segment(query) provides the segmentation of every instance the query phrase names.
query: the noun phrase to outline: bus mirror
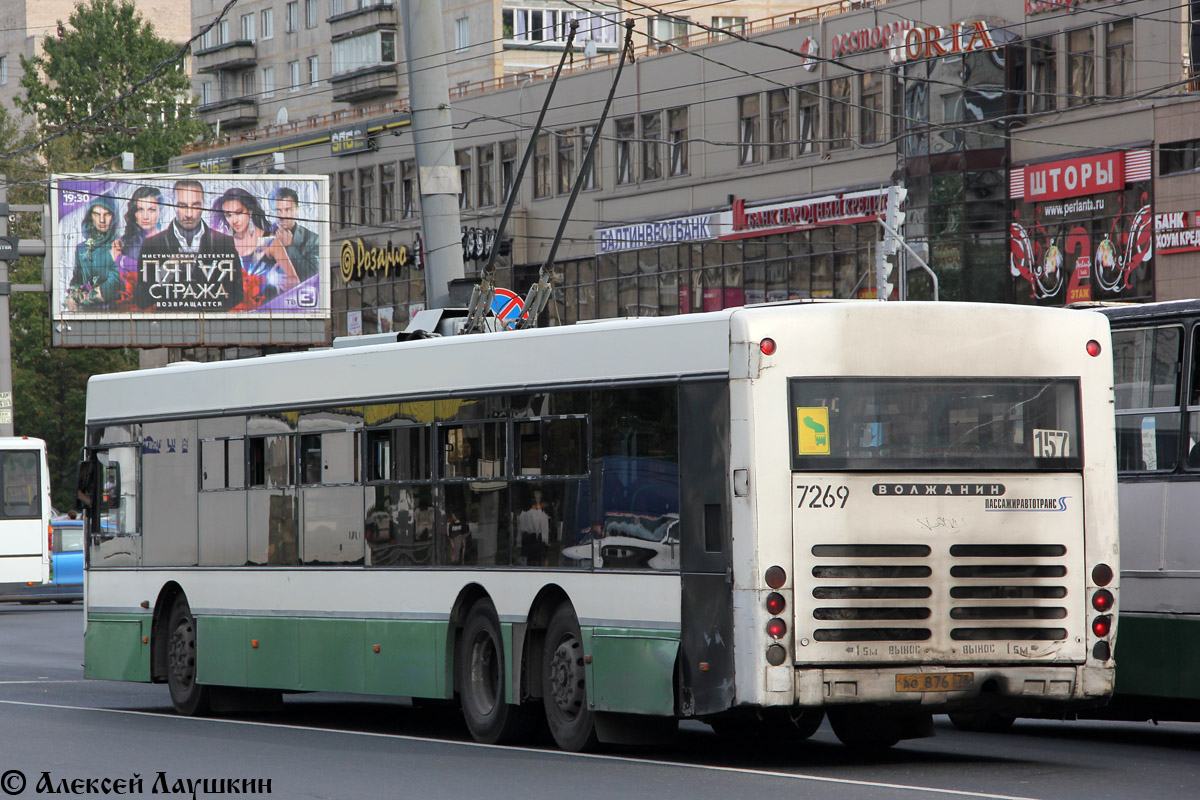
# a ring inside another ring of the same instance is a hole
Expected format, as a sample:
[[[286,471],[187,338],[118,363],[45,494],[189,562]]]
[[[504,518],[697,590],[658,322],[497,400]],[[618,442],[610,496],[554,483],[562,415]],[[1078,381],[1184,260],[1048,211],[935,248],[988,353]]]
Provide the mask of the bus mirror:
[[[92,509],[93,501],[96,496],[97,472],[97,463],[93,460],[84,460],[77,463],[76,478],[76,490],[75,506],[77,510]]]

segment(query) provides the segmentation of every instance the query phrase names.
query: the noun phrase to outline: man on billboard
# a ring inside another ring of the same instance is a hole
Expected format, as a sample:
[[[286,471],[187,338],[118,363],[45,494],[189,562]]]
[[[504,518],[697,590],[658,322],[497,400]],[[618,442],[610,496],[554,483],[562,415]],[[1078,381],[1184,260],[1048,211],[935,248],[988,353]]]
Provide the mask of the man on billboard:
[[[67,309],[74,311],[109,308],[119,301],[122,284],[113,254],[120,251],[113,246],[117,231],[115,198],[105,195],[93,199],[86,209],[82,224],[83,241],[76,246],[75,263],[67,298]]]
[[[242,265],[232,237],[213,229],[202,220],[205,204],[203,184],[193,179],[180,179],[173,184],[175,219],[168,227],[144,240],[140,254],[136,304],[142,309],[169,311],[230,311],[242,301]]]
[[[275,212],[278,222],[275,234],[277,240],[284,245],[291,262],[301,283],[317,274],[319,247],[317,233],[297,224],[299,201],[298,194],[292,189],[282,186],[272,194]]]

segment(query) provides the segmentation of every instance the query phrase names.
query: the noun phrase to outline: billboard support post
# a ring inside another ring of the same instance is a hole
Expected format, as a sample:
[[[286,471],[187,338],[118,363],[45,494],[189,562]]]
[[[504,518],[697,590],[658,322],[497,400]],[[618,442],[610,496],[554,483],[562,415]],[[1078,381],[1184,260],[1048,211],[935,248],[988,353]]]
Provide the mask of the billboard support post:
[[[11,288],[9,280],[7,254],[4,259],[0,259],[0,436],[13,436],[12,370],[11,351],[11,321],[9,303]],[[0,175],[0,237],[7,237],[9,209],[7,202],[7,184],[5,175]]]

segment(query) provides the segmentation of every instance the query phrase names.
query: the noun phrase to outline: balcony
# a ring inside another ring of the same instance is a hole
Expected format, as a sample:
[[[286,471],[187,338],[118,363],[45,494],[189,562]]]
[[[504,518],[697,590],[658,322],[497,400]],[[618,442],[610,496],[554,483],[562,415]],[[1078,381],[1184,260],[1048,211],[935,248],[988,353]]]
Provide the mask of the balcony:
[[[238,97],[219,101],[198,106],[197,110],[205,123],[214,125],[218,124],[223,131],[256,126],[258,122],[257,103],[256,99],[252,97]]]
[[[236,40],[200,50],[194,53],[195,68],[198,73],[214,73],[222,71],[230,71],[254,67],[257,62],[255,43],[251,40]]]
[[[327,21],[330,26],[330,38],[334,41],[353,35],[379,29],[397,30],[398,16],[395,3],[391,2],[364,7],[329,17]]]
[[[329,81],[333,88],[333,102],[358,103],[382,97],[394,97],[398,91],[399,79],[395,64],[388,63],[330,77]]]

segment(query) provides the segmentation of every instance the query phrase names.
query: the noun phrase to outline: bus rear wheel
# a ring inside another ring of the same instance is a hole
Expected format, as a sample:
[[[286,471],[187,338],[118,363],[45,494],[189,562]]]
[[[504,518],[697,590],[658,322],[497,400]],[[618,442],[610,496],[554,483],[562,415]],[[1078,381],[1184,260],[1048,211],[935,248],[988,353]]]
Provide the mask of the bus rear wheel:
[[[554,740],[561,749],[574,752],[590,749],[597,743],[594,715],[587,702],[585,661],[580,628],[572,608],[565,603],[557,609],[551,619],[546,633],[542,671],[543,683],[543,703],[547,722]]]
[[[955,728],[961,731],[970,732],[1003,733],[1011,729],[1017,717],[1011,715],[993,712],[955,712],[948,715]]]
[[[168,615],[167,636],[167,682],[173,706],[178,713],[188,716],[203,714],[209,710],[210,698],[208,688],[196,682],[197,645],[196,624],[185,596],[181,594],[175,598]]]
[[[518,705],[508,703],[505,698],[506,676],[503,642],[498,617],[493,604],[484,598],[475,604],[469,614],[462,633],[456,664],[463,717],[472,736],[478,743],[503,744],[515,741],[522,737],[526,728],[523,709]]]

